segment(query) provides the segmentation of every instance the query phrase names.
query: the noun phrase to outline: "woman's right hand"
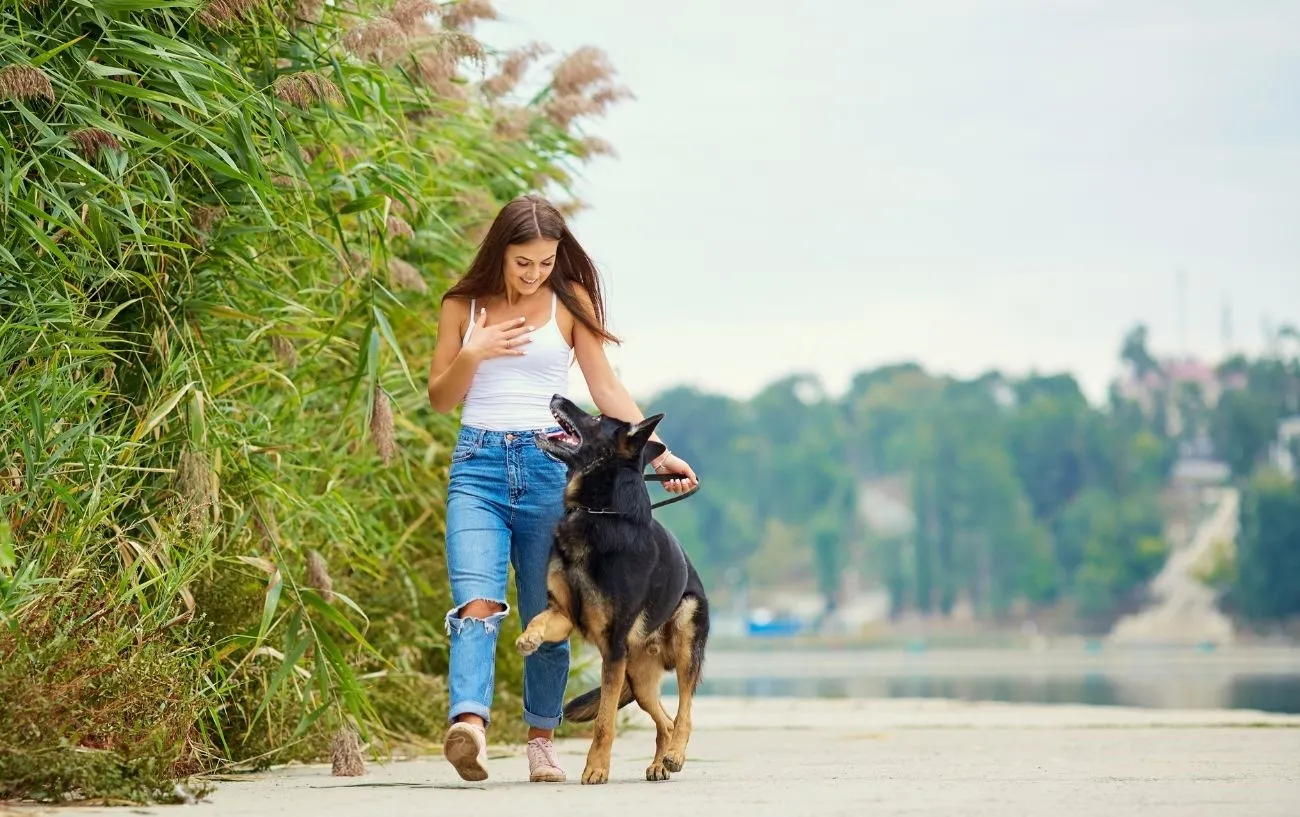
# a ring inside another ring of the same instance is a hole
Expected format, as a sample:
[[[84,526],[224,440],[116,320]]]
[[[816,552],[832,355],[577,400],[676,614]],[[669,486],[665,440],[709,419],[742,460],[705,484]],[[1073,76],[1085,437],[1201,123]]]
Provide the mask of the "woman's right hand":
[[[521,347],[531,342],[531,332],[536,328],[531,326],[523,326],[524,317],[513,319],[489,326],[486,325],[486,309],[481,309],[475,321],[475,328],[462,350],[478,361],[504,356],[516,356],[526,354]]]

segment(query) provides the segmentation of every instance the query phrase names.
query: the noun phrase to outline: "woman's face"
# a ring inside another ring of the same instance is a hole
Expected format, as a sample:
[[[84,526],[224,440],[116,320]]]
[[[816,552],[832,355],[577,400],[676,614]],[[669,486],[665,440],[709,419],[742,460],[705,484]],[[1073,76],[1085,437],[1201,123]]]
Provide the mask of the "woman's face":
[[[559,241],[543,238],[538,238],[526,243],[508,245],[505,252],[503,273],[508,293],[518,297],[524,297],[535,293],[545,284],[554,268]]]

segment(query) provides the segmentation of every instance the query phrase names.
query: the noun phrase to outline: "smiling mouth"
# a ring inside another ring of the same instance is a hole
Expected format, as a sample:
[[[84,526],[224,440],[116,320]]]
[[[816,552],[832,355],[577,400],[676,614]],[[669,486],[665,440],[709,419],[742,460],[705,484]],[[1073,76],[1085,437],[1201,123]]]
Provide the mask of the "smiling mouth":
[[[526,279],[521,279],[523,283],[529,286],[536,284],[541,279],[528,279],[524,278]]]

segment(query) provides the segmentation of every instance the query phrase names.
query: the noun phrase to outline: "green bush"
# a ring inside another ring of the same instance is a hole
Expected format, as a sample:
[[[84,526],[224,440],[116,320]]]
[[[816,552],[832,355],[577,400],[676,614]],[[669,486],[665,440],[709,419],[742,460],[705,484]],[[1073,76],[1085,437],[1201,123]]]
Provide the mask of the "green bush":
[[[1240,530],[1237,542],[1235,566],[1227,601],[1251,624],[1282,621],[1300,616],[1300,482],[1269,469],[1260,469],[1243,485],[1240,514]]]
[[[0,224],[0,700],[0,797],[144,799],[170,797],[172,777],[231,763],[323,757],[336,730],[353,728],[375,749],[438,739],[445,707],[443,496],[456,419],[428,409],[422,373],[436,340],[438,297],[464,266],[488,221],[503,202],[530,189],[567,188],[573,166],[603,149],[576,126],[623,96],[598,52],[584,48],[559,60],[536,94],[523,99],[516,86],[545,47],[493,54],[471,35],[475,19],[492,14],[486,2],[281,2],[277,0],[9,0],[0,7]],[[500,673],[505,718],[520,687],[516,662]]]

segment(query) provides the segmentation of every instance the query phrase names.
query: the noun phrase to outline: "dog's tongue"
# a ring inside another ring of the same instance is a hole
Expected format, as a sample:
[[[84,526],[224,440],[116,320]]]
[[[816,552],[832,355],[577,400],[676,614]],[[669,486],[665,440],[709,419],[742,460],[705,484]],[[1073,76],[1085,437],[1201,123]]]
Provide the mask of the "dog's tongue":
[[[575,437],[562,430],[548,435],[548,439],[570,444],[576,445],[578,441]]]

